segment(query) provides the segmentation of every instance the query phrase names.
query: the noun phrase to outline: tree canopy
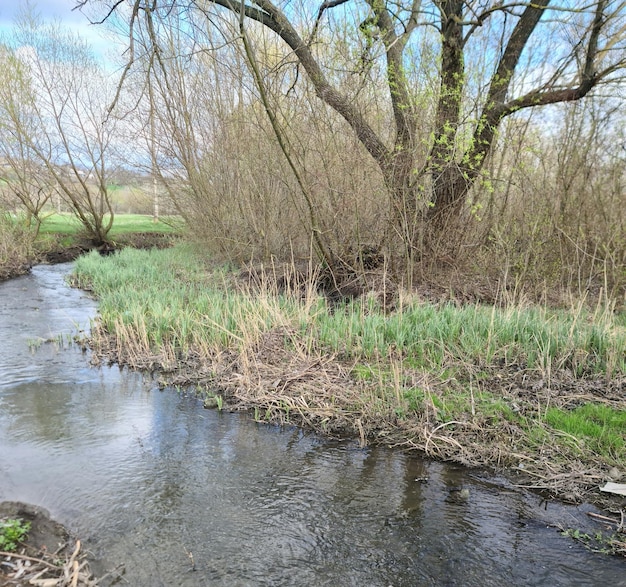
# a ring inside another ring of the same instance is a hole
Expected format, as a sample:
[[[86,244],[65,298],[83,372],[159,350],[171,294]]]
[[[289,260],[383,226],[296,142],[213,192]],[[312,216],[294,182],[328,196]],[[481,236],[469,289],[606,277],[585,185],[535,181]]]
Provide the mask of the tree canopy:
[[[623,73],[626,62],[626,5],[620,1],[601,0],[585,2],[538,0],[533,2],[473,0],[326,0],[322,2],[272,2],[268,0],[116,0],[100,11],[99,23],[118,17],[126,22],[130,36],[129,69],[136,58],[137,40],[166,73],[164,30],[176,30],[192,41],[181,48],[191,58],[207,46],[216,51],[217,35],[224,46],[247,38],[261,26],[283,42],[293,67],[293,84],[299,83],[302,71],[320,100],[340,115],[383,174],[390,201],[380,205],[408,254],[424,254],[463,218],[468,194],[481,173],[503,119],[517,112],[557,103],[576,101],[603,87],[623,87]],[[385,80],[389,116],[387,122],[372,118],[355,89],[375,82],[377,74]],[[346,84],[347,77],[360,79],[359,84]],[[327,48],[332,44],[345,46],[342,51]],[[91,5],[90,0],[82,0],[77,7]],[[249,42],[248,59],[255,59]],[[424,93],[429,93],[429,103],[423,100]],[[319,230],[312,221],[311,232]]]

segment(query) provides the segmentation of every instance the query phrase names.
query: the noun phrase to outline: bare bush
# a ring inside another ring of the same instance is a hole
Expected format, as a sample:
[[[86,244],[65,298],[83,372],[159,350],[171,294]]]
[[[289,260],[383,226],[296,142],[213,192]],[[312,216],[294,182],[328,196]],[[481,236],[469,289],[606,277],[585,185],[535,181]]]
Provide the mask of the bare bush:
[[[623,200],[626,177],[626,157],[623,150],[624,116],[620,109],[612,107],[613,100],[594,99],[573,107],[555,109],[547,118],[511,121],[513,128],[504,128],[502,148],[490,163],[489,189],[484,189],[475,202],[484,221],[482,265],[491,269],[509,291],[532,292],[537,297],[554,288],[597,299],[600,294],[606,299],[623,300],[626,281],[626,217]]]
[[[108,190],[114,163],[112,146],[115,139],[116,119],[107,115],[116,85],[97,63],[88,46],[82,39],[53,25],[42,22],[31,12],[27,11],[19,18],[4,54],[6,82],[0,95],[0,115],[5,132],[0,137],[6,164],[11,167],[10,188],[20,199],[29,214],[37,216],[46,200],[56,193],[61,197],[80,221],[87,236],[97,244],[105,243],[114,218]]]

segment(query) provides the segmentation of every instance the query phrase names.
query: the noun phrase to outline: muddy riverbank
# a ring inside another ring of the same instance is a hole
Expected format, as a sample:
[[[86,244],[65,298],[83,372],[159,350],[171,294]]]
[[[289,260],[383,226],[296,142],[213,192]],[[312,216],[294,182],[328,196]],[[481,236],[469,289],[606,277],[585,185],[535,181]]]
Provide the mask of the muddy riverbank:
[[[11,552],[0,552],[0,585],[18,587],[22,586],[61,587],[97,587],[98,583],[90,569],[90,564],[79,540],[72,536],[64,526],[52,519],[50,512],[41,507],[19,502],[0,502],[0,523],[9,520],[16,520],[28,526],[27,534]]]
[[[147,232],[131,232],[117,237],[105,246],[96,246],[88,239],[74,237],[71,244],[63,243],[62,235],[52,236],[39,242],[31,248],[26,258],[17,260],[7,259],[5,264],[0,267],[0,282],[27,274],[34,265],[41,264],[56,264],[67,263],[75,260],[79,257],[95,249],[107,254],[128,247],[139,249],[162,248],[169,247],[179,238],[175,235],[167,233]]]

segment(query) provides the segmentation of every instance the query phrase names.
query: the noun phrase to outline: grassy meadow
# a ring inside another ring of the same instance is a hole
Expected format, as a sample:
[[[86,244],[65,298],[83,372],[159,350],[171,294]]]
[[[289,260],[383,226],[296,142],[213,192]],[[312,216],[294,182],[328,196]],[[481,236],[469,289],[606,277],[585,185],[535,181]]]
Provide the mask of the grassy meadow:
[[[180,231],[180,222],[175,218],[160,218],[156,223],[151,215],[131,214],[115,214],[114,222],[109,234],[112,239],[132,233],[162,233],[171,234]],[[75,215],[67,213],[52,213],[44,216],[39,231],[39,238],[54,235],[61,235],[71,237],[80,237],[82,230],[82,225]]]
[[[471,466],[496,466],[513,473],[521,486],[540,488],[576,501],[597,494],[597,485],[625,474],[624,437],[626,426],[623,391],[626,368],[626,317],[602,305],[590,310],[580,303],[567,311],[534,306],[492,306],[425,301],[408,292],[399,292],[393,311],[385,311],[374,294],[339,304],[329,302],[310,282],[294,291],[279,291],[271,279],[252,287],[228,266],[211,264],[188,245],[162,250],[123,250],[107,258],[92,252],[76,261],[74,284],[94,292],[100,300],[100,315],[92,343],[97,358],[161,372],[163,384],[193,386],[205,397],[219,396],[219,406],[250,409],[258,420],[305,425],[328,434],[353,434],[364,444],[371,442],[419,450],[434,458],[451,459]]]

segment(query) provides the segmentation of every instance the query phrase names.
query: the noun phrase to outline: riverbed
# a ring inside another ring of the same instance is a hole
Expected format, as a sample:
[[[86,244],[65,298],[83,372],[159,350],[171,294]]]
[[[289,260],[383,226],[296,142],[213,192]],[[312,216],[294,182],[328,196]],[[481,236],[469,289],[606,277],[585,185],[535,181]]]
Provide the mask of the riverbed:
[[[120,583],[135,587],[178,586],[475,586],[531,585],[542,586],[626,585],[625,560],[592,553],[559,532],[558,526],[598,530],[587,515],[591,506],[566,506],[513,488],[504,480],[482,472],[427,461],[382,447],[363,448],[351,441],[331,441],[294,428],[278,428],[254,422],[249,415],[206,410],[195,396],[172,388],[159,389],[154,377],[112,367],[90,367],[89,356],[73,338],[87,334],[98,304],[85,293],[65,286],[64,279],[72,265],[36,266],[31,274],[0,284],[0,499],[28,502],[43,507],[81,539],[96,560],[92,568],[101,573],[122,563],[126,571]]]

